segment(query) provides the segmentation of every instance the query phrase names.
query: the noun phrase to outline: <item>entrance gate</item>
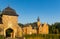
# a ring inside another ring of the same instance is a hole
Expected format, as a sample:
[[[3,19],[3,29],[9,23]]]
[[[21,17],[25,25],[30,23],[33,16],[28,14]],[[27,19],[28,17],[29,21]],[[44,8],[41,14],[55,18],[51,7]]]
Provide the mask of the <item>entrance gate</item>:
[[[10,28],[9,27],[6,31],[6,37],[11,37],[12,38],[14,33],[12,29]]]

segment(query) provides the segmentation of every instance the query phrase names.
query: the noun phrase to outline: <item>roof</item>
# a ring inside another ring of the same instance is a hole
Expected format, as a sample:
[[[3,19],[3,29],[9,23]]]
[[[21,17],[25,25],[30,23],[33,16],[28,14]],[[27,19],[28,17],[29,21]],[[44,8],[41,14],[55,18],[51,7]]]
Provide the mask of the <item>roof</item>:
[[[37,21],[40,21],[40,18],[38,16]]]
[[[2,18],[0,14],[0,24],[2,24]]]
[[[2,24],[2,19],[1,10],[0,13],[0,24]]]
[[[18,14],[16,14],[16,11],[8,6],[9,7],[7,7],[2,11],[2,15],[7,15],[18,16]]]
[[[38,28],[37,23],[38,22],[33,22],[35,23],[29,23],[24,25],[24,27],[29,27],[27,26],[31,25],[32,29],[37,29]]]

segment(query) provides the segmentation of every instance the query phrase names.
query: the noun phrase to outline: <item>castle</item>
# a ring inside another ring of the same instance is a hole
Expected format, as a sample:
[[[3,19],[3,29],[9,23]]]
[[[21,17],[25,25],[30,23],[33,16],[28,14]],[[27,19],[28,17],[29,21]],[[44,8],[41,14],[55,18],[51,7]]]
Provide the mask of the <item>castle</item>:
[[[2,35],[6,37],[9,37],[14,38],[20,36],[21,38],[22,34],[22,30],[20,26],[19,28],[18,21],[18,16],[15,11],[15,10],[9,7],[7,7],[1,12],[0,17],[0,35]]]
[[[24,25],[23,29],[23,33],[26,34],[48,34],[49,32],[49,28],[48,24],[44,23],[44,24],[41,23],[39,18],[38,16],[37,22],[31,23],[33,24],[28,24]]]
[[[24,27],[22,29],[18,24],[18,16],[20,15],[16,14],[16,11],[8,6],[7,8],[6,6],[5,10],[4,8],[2,12],[0,12],[1,13],[0,16],[0,35],[2,35],[6,37],[10,37],[13,38],[18,37],[22,37],[23,33],[24,35],[27,34],[48,34],[49,32],[49,28],[47,24],[46,23],[42,24],[41,23],[39,18],[38,18],[36,23],[35,24],[33,28],[32,26],[34,25],[28,24],[24,25]]]

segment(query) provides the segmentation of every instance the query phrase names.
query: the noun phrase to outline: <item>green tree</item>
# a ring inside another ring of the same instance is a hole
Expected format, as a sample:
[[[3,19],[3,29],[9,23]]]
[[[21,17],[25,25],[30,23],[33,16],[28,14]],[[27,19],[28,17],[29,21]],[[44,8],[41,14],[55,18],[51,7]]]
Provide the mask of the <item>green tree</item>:
[[[23,28],[25,26],[23,24],[19,23],[18,24],[19,26]]]

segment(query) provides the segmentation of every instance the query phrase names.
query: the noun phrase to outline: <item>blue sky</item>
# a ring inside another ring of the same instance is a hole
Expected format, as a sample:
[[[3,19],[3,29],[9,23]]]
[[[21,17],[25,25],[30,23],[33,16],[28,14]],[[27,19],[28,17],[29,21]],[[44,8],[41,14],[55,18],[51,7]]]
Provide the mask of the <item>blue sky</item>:
[[[18,21],[18,22],[23,24],[35,22],[37,21],[37,18],[39,15],[41,23],[47,22],[45,23],[51,24],[56,22],[60,22],[60,0],[0,0],[0,10],[2,10],[8,6],[8,5],[12,8],[16,10],[17,14],[19,14]]]

